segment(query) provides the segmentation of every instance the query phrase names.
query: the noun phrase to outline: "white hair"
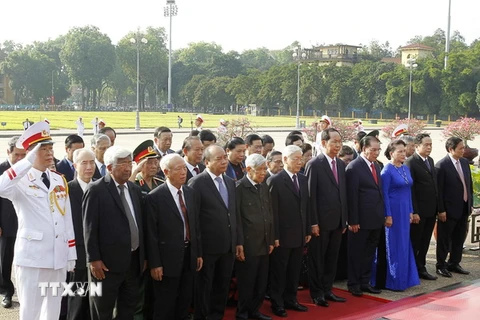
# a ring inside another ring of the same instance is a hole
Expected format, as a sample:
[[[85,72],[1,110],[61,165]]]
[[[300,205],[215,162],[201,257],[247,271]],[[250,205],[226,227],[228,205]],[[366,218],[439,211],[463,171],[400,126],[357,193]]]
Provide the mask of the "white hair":
[[[92,147],[96,147],[100,141],[105,140],[103,141],[108,141],[109,147],[111,144],[110,138],[107,135],[103,134],[95,134],[91,139],[91,145]]]
[[[104,158],[104,163],[107,167],[109,165],[113,165],[117,164],[119,158],[120,159],[126,158],[128,157],[133,160],[132,154],[128,149],[118,146],[113,146],[109,148],[105,151]]]
[[[283,158],[287,157],[290,158],[292,154],[299,152],[302,154],[302,151],[300,147],[295,145],[289,145],[284,148],[282,152],[282,156]]]
[[[162,171],[164,171],[166,169],[171,169],[170,165],[173,159],[181,159],[183,162],[184,160],[180,155],[176,153],[171,153],[173,154],[168,154],[161,158],[160,165]]]
[[[265,163],[266,161],[266,160],[262,155],[258,154],[255,153],[248,156],[245,161],[245,166],[248,167],[252,168],[256,168]]]
[[[73,163],[77,163],[78,158],[82,157],[81,156],[81,155],[86,154],[90,155],[94,160],[95,158],[95,154],[90,150],[86,148],[82,148],[80,149],[76,149],[73,153]]]

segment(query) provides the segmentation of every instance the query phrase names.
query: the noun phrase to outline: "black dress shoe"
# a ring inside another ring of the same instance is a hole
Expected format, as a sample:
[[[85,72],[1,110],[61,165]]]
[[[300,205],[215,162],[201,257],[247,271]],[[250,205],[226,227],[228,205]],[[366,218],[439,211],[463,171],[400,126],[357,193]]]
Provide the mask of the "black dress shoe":
[[[325,298],[320,297],[318,298],[314,298],[312,299],[314,304],[318,305],[319,306],[325,307],[329,307],[329,305],[327,301],[326,302]]]
[[[428,280],[437,280],[438,278],[439,277],[430,274],[426,271],[421,271],[423,272],[419,272],[419,276],[421,279]]]
[[[366,292],[374,294],[380,294],[382,291],[379,289],[377,289],[373,287],[370,285],[364,285],[366,286],[361,286],[361,290],[364,292]]]
[[[444,268],[439,268],[441,269],[437,269],[436,272],[437,274],[442,276],[444,277],[451,278],[452,276],[452,275],[448,270]]]
[[[249,319],[264,320],[272,320],[272,318],[271,317],[266,315],[259,312],[256,312],[252,314],[249,317]]]
[[[12,297],[8,296],[5,296],[2,301],[2,303],[1,301],[2,307],[7,308],[11,308],[12,306]]]
[[[457,273],[466,275],[470,274],[470,272],[464,269],[459,265],[451,265],[448,267],[448,271],[454,272]]]
[[[287,317],[287,313],[285,309],[282,307],[272,307],[272,310],[273,314],[279,317],[287,318],[285,317]]]
[[[330,301],[337,302],[346,302],[346,299],[342,297],[337,296],[331,292],[324,295],[325,299]]]
[[[297,302],[293,302],[295,303],[285,303],[285,309],[288,309],[297,311],[304,312],[308,311],[308,308],[306,306],[302,305]]]
[[[363,292],[358,288],[350,288],[349,291],[353,296],[359,297],[363,296]]]

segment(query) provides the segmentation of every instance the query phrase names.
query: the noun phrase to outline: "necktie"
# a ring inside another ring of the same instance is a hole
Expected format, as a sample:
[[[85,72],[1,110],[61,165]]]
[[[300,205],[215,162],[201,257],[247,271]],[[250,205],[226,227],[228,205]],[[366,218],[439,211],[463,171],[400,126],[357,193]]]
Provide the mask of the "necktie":
[[[463,185],[463,199],[466,203],[468,199],[467,191],[466,186],[466,185],[463,172],[461,166],[460,162],[461,161],[457,160],[456,165],[456,169],[459,175],[461,181]]]
[[[293,183],[297,194],[299,194],[299,187],[297,179],[297,175],[293,175]]]
[[[428,160],[428,159],[429,158],[425,159],[425,163],[429,171],[430,172],[431,172],[431,168],[430,164]]]
[[[190,240],[190,233],[188,215],[187,208],[186,208],[182,195],[182,191],[180,190],[178,190],[179,201],[182,213],[184,219],[185,227],[186,240]]]
[[[44,171],[41,176],[43,182],[47,188],[48,190],[50,186],[50,182],[46,173]]]
[[[194,167],[193,169],[197,175],[201,172],[200,171],[198,167]]]
[[[219,192],[224,202],[228,209],[228,193],[223,182],[223,180],[221,177],[217,177],[214,179],[218,182],[219,188]]]
[[[374,163],[371,163],[371,168],[373,177],[376,184],[378,185],[378,179]]]
[[[101,167],[101,168],[100,172],[101,176],[105,176],[106,174],[106,166],[103,164]]]
[[[337,183],[337,185],[339,181],[338,177],[338,174],[336,166],[336,161],[334,160],[332,160],[332,171],[334,176]]]
[[[138,229],[135,222],[134,218],[127,201],[126,198],[124,190],[125,186],[123,185],[117,185],[120,190],[120,196],[129,224],[130,231],[131,235],[131,247],[132,251],[136,250],[138,248],[139,244],[139,236]]]

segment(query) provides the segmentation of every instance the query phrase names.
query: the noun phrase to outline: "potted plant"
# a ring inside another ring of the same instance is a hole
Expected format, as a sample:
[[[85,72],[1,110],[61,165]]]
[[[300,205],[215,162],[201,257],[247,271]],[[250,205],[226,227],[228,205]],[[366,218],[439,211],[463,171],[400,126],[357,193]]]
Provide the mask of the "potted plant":
[[[465,146],[464,158],[468,159],[470,164],[473,164],[473,160],[478,154],[478,149],[474,148],[470,148],[468,145],[468,141],[473,141],[476,136],[480,134],[480,121],[473,118],[463,117],[452,123],[446,126],[442,132],[442,136],[446,139],[450,137],[457,137],[463,139]]]
[[[441,127],[442,121],[441,120],[437,120],[435,121],[436,127]]]

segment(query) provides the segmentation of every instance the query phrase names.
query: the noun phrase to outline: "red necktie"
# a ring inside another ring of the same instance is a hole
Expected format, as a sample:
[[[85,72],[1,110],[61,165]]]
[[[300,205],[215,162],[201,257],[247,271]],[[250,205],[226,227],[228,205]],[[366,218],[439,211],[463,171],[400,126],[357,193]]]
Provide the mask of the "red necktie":
[[[193,170],[196,172],[197,176],[200,172],[199,168],[198,167],[194,167]]]
[[[374,180],[377,185],[378,185],[378,180],[376,171],[374,163],[371,163],[371,167]]]
[[[180,190],[178,190],[179,201],[183,217],[184,217],[185,226],[186,234],[186,240],[190,241],[190,236],[189,223],[188,218],[187,209],[184,202],[182,195],[182,191]]]
[[[295,173],[293,176],[293,182],[295,189],[298,195],[299,193],[300,195],[299,191],[299,187],[297,179],[297,175]]]
[[[332,160],[332,171],[334,176],[337,183],[337,185],[339,181],[338,176],[336,165],[336,161],[334,160]]]

